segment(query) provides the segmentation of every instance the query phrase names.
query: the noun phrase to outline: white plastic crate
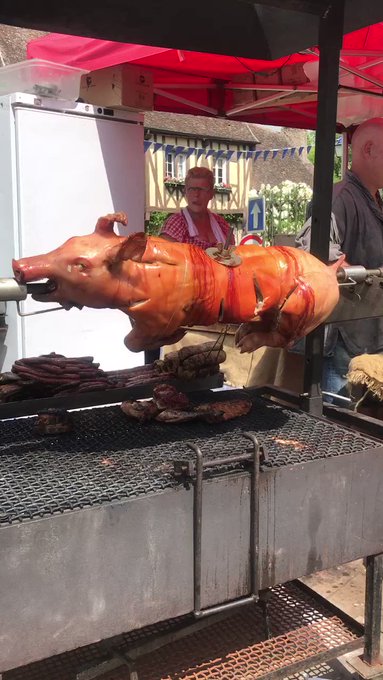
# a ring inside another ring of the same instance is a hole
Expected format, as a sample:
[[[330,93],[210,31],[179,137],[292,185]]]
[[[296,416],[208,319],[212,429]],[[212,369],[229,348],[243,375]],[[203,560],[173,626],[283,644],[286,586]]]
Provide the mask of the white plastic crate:
[[[4,95],[16,92],[29,93],[34,95],[74,101],[79,97],[80,84],[81,76],[89,71],[78,68],[60,64],[40,59],[32,59],[0,68],[0,95]]]

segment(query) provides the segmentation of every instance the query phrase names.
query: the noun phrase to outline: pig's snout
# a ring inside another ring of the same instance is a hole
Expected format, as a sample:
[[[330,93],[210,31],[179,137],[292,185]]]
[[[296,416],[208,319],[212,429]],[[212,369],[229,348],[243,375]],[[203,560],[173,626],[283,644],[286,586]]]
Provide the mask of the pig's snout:
[[[12,260],[12,266],[15,278],[20,283],[24,283],[24,277],[23,266],[21,262],[16,260]]]
[[[33,257],[19,260],[13,260],[12,265],[15,278],[20,283],[25,283],[50,277],[51,273],[51,269],[48,263],[42,263],[37,258],[35,262]]]

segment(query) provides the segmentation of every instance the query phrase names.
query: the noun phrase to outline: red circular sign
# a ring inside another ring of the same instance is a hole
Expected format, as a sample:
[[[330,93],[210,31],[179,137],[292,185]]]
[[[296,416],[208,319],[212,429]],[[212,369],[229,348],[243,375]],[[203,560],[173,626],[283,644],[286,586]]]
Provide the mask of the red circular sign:
[[[255,245],[262,246],[263,244],[263,240],[261,236],[257,234],[247,234],[246,236],[241,239],[240,245]]]

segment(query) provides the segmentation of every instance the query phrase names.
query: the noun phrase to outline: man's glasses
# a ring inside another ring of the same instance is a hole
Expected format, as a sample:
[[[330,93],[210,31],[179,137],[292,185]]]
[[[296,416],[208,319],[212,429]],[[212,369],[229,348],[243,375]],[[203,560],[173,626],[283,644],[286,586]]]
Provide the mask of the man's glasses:
[[[209,188],[203,187],[199,187],[190,186],[186,187],[186,189],[187,192],[198,192],[207,193],[211,191]]]

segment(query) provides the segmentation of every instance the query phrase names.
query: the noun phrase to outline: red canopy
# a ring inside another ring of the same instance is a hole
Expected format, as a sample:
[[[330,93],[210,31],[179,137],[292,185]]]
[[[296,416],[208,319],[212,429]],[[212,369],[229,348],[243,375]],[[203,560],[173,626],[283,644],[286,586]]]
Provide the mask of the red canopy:
[[[225,117],[234,120],[292,127],[316,128],[317,88],[319,53],[315,47],[274,61],[256,60],[238,57],[112,42],[57,34],[50,35],[30,42],[28,46],[28,58],[39,58],[92,70],[124,63],[140,65],[154,73],[155,110]],[[345,35],[341,57],[340,82],[337,117],[340,130],[369,118],[383,115],[383,22]]]

